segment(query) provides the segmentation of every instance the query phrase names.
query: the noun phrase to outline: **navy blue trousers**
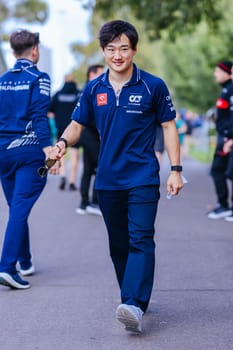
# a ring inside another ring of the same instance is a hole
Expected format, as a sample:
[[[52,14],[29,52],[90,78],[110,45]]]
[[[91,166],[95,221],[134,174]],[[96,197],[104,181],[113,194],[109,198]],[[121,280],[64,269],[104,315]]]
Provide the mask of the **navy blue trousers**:
[[[39,197],[46,183],[46,177],[42,178],[37,174],[37,169],[44,164],[44,154],[39,147],[35,146],[27,146],[4,151],[0,151],[0,177],[4,194],[9,208],[9,215],[5,233],[0,264],[0,271],[12,274],[16,273],[16,263],[19,262],[22,268],[27,269],[31,264],[30,241],[29,235],[28,218],[31,210],[36,201]]]
[[[98,191],[99,203],[107,229],[109,239],[110,255],[113,262],[117,278],[121,291],[121,301],[126,304],[138,306],[145,312],[148,306],[153,286],[154,277],[155,257],[154,227],[159,198],[159,186],[141,186],[130,189],[117,191],[101,190]]]

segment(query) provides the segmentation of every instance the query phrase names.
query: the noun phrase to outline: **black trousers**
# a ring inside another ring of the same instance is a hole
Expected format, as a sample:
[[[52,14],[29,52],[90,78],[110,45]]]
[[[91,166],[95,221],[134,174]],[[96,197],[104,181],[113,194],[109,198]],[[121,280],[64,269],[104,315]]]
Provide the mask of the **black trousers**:
[[[87,206],[90,202],[94,204],[98,204],[97,193],[93,185],[92,191],[91,198],[89,198],[89,194],[91,181],[92,178],[96,173],[98,163],[99,147],[100,143],[98,138],[90,132],[87,132],[81,141],[83,148],[83,172],[81,180],[80,190],[81,196],[81,206]]]
[[[233,207],[233,150],[228,154],[223,154],[222,150],[222,146],[221,142],[218,142],[212,164],[211,169],[211,175],[213,179],[217,196],[218,202],[221,205],[226,208]],[[232,194],[231,203],[229,206],[229,194],[228,179],[231,183],[231,192]]]

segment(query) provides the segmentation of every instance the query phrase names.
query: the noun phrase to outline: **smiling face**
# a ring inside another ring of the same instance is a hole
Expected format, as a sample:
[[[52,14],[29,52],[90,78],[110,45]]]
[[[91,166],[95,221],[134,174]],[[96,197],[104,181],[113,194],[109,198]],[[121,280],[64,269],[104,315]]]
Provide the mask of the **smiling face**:
[[[126,73],[132,69],[133,60],[134,56],[136,53],[136,48],[132,49],[130,41],[128,37],[124,34],[122,34],[111,42],[105,47],[103,49],[103,53],[106,62],[109,67],[110,71],[112,70],[116,73],[121,73],[125,74]]]

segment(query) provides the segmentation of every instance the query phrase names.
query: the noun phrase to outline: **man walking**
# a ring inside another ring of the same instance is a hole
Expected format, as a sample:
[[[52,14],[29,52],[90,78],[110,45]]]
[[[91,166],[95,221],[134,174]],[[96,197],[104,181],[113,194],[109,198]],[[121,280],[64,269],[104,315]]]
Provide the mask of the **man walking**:
[[[0,178],[6,200],[9,207],[9,217],[5,233],[0,264],[0,284],[16,289],[26,289],[30,287],[29,283],[21,278],[16,269],[17,262],[19,263],[21,276],[27,276],[36,272],[31,260],[28,218],[32,208],[42,192],[46,183],[46,177],[41,178],[37,172],[38,168],[44,165],[44,161],[52,147],[47,115],[47,111],[50,101],[50,77],[45,73],[39,71],[36,65],[39,59],[39,33],[32,33],[26,30],[18,30],[11,34],[10,42],[16,61],[15,66],[0,77]]]
[[[83,127],[94,119],[100,135],[100,149],[98,167],[96,177],[96,188],[98,192],[99,204],[108,231],[110,251],[121,293],[121,304],[117,307],[116,314],[117,319],[124,324],[127,331],[142,332],[142,316],[146,311],[149,303],[153,285],[155,260],[154,225],[159,198],[159,165],[153,149],[155,141],[156,129],[159,122],[163,128],[166,147],[171,164],[171,173],[167,182],[167,191],[173,195],[177,195],[184,184],[181,175],[182,167],[180,163],[180,151],[177,131],[174,119],[176,115],[167,87],[161,79],[141,70],[132,62],[137,51],[138,33],[132,24],[119,20],[114,20],[103,25],[99,34],[99,41],[108,69],[106,73],[93,81],[88,83],[72,115],[72,121],[63,134],[52,153],[58,160],[65,152],[65,148],[79,139]]]

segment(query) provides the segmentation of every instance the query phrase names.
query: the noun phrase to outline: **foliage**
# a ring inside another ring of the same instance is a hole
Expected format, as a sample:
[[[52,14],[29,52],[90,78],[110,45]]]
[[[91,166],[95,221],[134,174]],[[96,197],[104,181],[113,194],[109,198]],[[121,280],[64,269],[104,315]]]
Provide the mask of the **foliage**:
[[[36,22],[43,23],[46,21],[48,13],[47,12],[47,4],[45,1],[37,0],[21,0],[16,3],[14,11],[13,16],[17,18],[22,18],[28,22]]]
[[[9,10],[5,3],[6,2],[0,1],[0,25],[9,15]]]
[[[213,72],[217,62],[221,60],[230,60],[233,58],[232,35],[232,28],[233,5],[228,6],[228,11],[224,13],[223,19],[220,23],[220,27],[218,33],[214,35],[208,31],[206,24],[202,22],[191,35],[186,34],[181,36],[173,43],[163,40],[161,44],[164,55],[164,68],[166,80],[171,84],[176,100],[178,104],[194,110],[195,111],[203,113],[213,106],[220,91],[220,86],[214,81]],[[222,0],[222,10],[226,9],[227,0]]]
[[[198,0],[194,1],[186,0],[109,0],[78,0],[88,8],[92,7],[94,20],[98,17],[98,21],[92,29],[93,33],[93,41],[85,52],[82,48],[76,47],[82,55],[82,60],[86,62],[96,56],[93,51],[99,52],[96,34],[103,22],[114,19],[119,19],[130,21],[138,30],[140,37],[138,52],[134,60],[140,67],[164,78],[171,92],[176,106],[191,109],[198,113],[204,114],[208,109],[214,105],[220,90],[214,79],[213,74],[216,63],[220,60],[228,60],[233,59],[233,34],[232,30],[233,4],[227,0]]]
[[[73,44],[71,47],[72,50],[76,59],[78,69],[75,69],[73,73],[80,87],[85,85],[86,81],[86,74],[88,66],[92,64],[104,64],[103,56],[101,52],[98,44],[97,35],[98,30],[102,24],[102,19],[97,15],[92,17],[89,27],[91,40],[88,44],[79,43],[79,42]]]
[[[152,40],[161,38],[164,30],[168,33],[168,37],[172,40],[184,33],[191,32],[194,30],[198,23],[205,21],[212,30],[217,30],[219,21],[221,18],[222,14],[219,8],[219,0],[197,0],[193,1],[187,0],[118,0],[114,1],[110,0],[78,0],[87,8],[91,8],[101,16],[105,20],[113,17],[120,9],[125,7],[136,19],[142,21],[149,38]]]
[[[36,22],[41,24],[45,22],[48,16],[48,9],[46,1],[40,0],[11,0],[13,1],[5,0],[0,0],[0,28],[2,28],[2,24],[6,21],[13,18],[22,19],[27,22],[32,23]]]
[[[194,145],[191,145],[189,152],[190,156],[195,159],[203,163],[210,164],[213,158],[214,153],[215,149],[215,143],[212,143],[210,142],[207,149],[201,149],[203,150],[197,149],[196,149]]]

